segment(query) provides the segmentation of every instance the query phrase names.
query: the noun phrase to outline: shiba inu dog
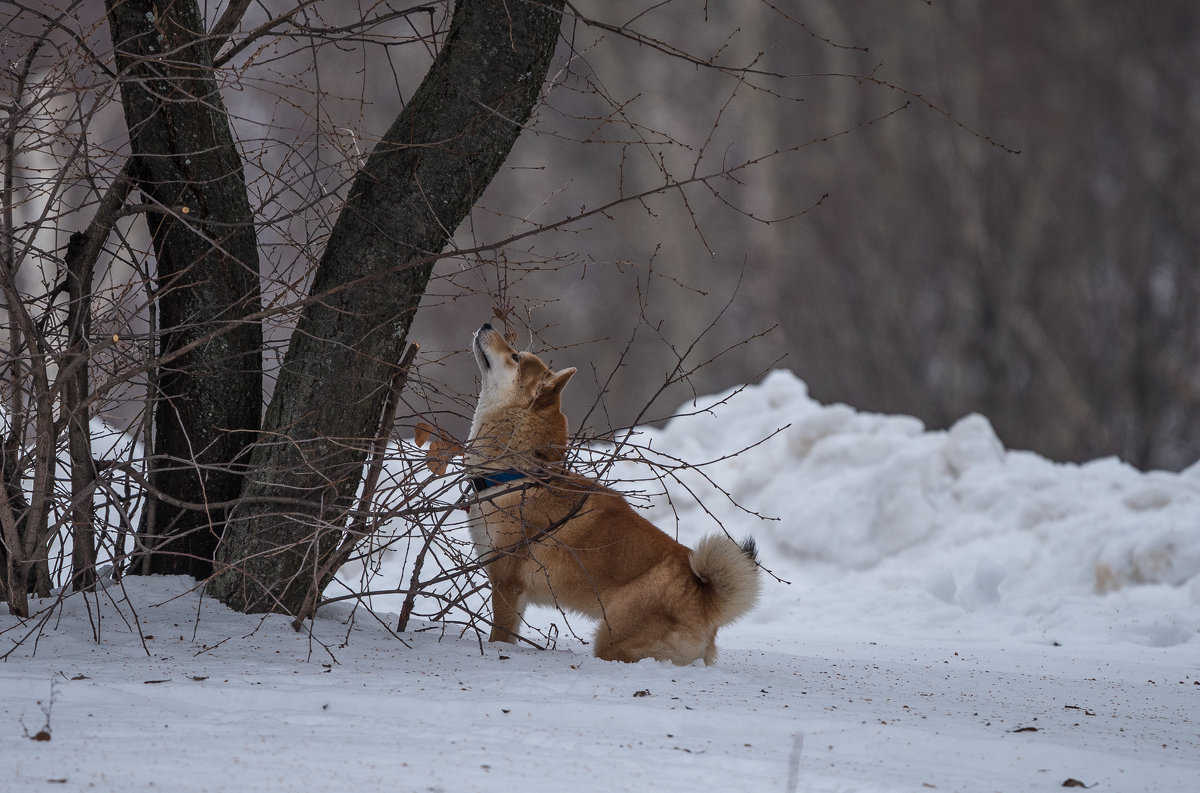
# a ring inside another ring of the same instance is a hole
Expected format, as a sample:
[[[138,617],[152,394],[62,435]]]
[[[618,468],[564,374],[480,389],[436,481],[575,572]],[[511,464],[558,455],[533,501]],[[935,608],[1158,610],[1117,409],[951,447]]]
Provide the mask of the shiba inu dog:
[[[752,539],[740,546],[720,533],[705,538],[691,551],[636,513],[619,493],[564,468],[568,426],[559,399],[575,368],[552,371],[536,355],[515,350],[495,328],[486,323],[474,334],[473,349],[483,380],[463,461],[476,493],[470,511],[471,535],[490,581],[493,622],[490,641],[515,642],[524,609],[530,603],[551,605],[581,613],[599,621],[593,648],[598,658],[633,662],[648,657],[684,665],[701,658],[710,666],[716,659],[716,630],[746,614],[757,601],[760,583]]]

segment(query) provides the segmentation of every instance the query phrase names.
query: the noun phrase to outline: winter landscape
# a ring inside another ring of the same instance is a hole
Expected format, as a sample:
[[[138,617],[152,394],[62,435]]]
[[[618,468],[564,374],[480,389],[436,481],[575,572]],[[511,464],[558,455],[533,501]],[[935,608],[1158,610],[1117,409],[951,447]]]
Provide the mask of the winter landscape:
[[[1183,793],[1200,787],[1200,465],[1176,474],[1138,471],[1112,458],[1068,466],[1000,446],[986,418],[968,415],[944,433],[927,431],[917,420],[815,403],[795,375],[777,370],[756,386],[702,400],[664,428],[641,432],[636,442],[670,458],[711,465],[685,472],[646,507],[651,519],[689,544],[720,524],[735,537],[754,534],[767,575],[762,602],[748,619],[721,632],[716,667],[596,661],[555,611],[530,616],[536,627],[561,626],[554,649],[487,645],[472,629],[414,621],[398,636],[389,599],[372,599],[373,613],[344,601],[322,610],[310,632],[294,632],[287,617],[239,615],[207,597],[186,577],[127,577],[95,594],[70,596],[24,625],[4,611],[0,623],[0,757],[2,790],[191,791],[1028,791],[1083,787],[1106,791]],[[394,553],[374,580],[402,585],[403,555]],[[646,473],[627,463],[614,471],[617,481],[645,480]]]

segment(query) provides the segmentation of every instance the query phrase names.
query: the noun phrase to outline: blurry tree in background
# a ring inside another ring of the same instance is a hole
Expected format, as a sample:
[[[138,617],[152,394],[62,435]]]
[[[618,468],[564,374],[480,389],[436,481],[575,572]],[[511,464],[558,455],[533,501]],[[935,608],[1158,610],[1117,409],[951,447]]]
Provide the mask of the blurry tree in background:
[[[619,338],[619,307],[637,299],[618,262],[653,263],[654,271],[710,293],[709,299],[677,290],[653,300],[652,311],[670,333],[686,338],[711,319],[713,306],[741,284],[721,335],[740,338],[775,320],[780,331],[698,374],[692,385],[707,392],[745,381],[782,354],[818,399],[917,416],[937,429],[972,411],[987,415],[1006,444],[1067,461],[1114,454],[1140,467],[1182,468],[1200,457],[1200,133],[1200,5],[1183,0],[1137,5],[1060,0],[955,3],[795,0],[764,8],[710,3],[703,23],[669,5],[637,18],[638,29],[666,46],[611,39],[587,51],[595,94],[576,97],[575,114],[613,120],[609,104],[696,152],[709,138],[713,108],[731,98],[707,155],[728,158],[834,136],[745,177],[723,195],[769,220],[826,197],[818,208],[788,223],[759,224],[695,194],[687,207],[660,204],[618,215],[620,233],[579,238],[577,249],[599,263],[582,282],[565,277],[542,293],[568,304],[543,308],[543,323],[565,325],[557,339]],[[632,164],[627,151],[560,150],[529,140],[550,156],[544,190],[561,185],[565,201],[585,202],[608,186],[595,176],[620,172],[627,182],[656,172],[657,161]],[[632,361],[613,379],[607,403],[611,415],[625,421],[671,352],[644,335]],[[682,49],[720,52],[720,59],[753,61],[757,79],[719,91],[701,69],[668,54]],[[622,346],[608,342],[588,348],[588,357],[605,372]],[[852,135],[837,134],[902,107],[903,111]],[[417,328],[432,330],[439,314],[419,316]],[[600,171],[591,160],[607,156],[612,167]]]
[[[1200,456],[1200,151],[1200,5],[1183,1],[1142,5],[1033,0],[1001,3],[803,3],[807,19],[827,37],[871,44],[869,54],[813,47],[778,68],[817,72],[862,72],[918,90],[956,118],[1021,151],[1017,157],[950,130],[934,113],[907,113],[861,139],[837,143],[794,173],[792,184],[814,183],[832,194],[821,211],[742,248],[754,262],[767,256],[792,262],[796,277],[780,280],[755,267],[752,302],[780,316],[792,364],[819,397],[882,411],[910,413],[940,427],[973,410],[989,416],[1005,443],[1069,461],[1114,454],[1141,467],[1180,468]],[[807,99],[851,120],[895,102],[893,91],[821,80]]]
[[[146,0],[3,3],[3,314],[6,348],[0,528],[4,593],[47,592],[55,581],[88,587],[97,552],[121,562],[133,537],[138,571],[221,573],[211,590],[238,608],[299,611],[383,515],[372,512],[372,453],[396,422],[431,421],[458,436],[465,431],[475,368],[462,353],[472,327],[497,313],[542,353],[560,348],[596,387],[576,388],[567,413],[605,430],[664,417],[691,395],[751,380],[784,356],[817,398],[917,416],[940,427],[973,410],[987,414],[1006,443],[1069,460],[1114,453],[1140,466],[1183,467],[1200,453],[1200,274],[1200,181],[1193,178],[1200,151],[1200,6],[1179,0],[1138,7],[1067,0],[943,4],[820,0],[714,4],[606,0],[572,3],[438,3]],[[130,431],[117,442],[97,444],[92,418]],[[72,548],[73,560],[55,568],[50,548]],[[423,346],[413,366],[403,366],[408,338]]]

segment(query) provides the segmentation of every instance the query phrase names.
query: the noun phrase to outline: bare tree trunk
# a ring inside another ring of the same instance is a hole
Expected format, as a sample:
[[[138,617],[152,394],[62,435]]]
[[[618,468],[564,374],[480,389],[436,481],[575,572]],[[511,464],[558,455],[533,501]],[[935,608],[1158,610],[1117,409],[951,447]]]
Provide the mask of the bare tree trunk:
[[[123,104],[134,157],[132,172],[142,193],[158,210],[147,215],[156,257],[160,353],[168,353],[211,331],[214,326],[234,323],[260,308],[257,244],[240,156],[233,142],[228,119],[213,75],[211,53],[196,0],[105,0],[119,69]],[[157,373],[154,449],[150,458],[152,488],[177,502],[202,503],[231,501],[241,492],[245,456],[258,431],[261,408],[261,325],[248,322],[181,357]],[[154,516],[142,532],[150,537],[151,558],[140,570],[155,573],[184,573],[207,578],[225,515],[221,510],[188,510],[159,499],[145,514]]]
[[[242,504],[231,518],[218,554],[219,573],[209,582],[209,591],[236,610],[297,612],[313,587],[322,587],[329,574],[318,575],[346,525],[388,387],[404,352],[407,334],[436,257],[501,166],[536,103],[556,45],[563,2],[463,0],[457,4],[446,40],[424,81],[373,152],[355,181],[315,276],[313,292],[330,296],[306,309],[292,338],[264,423],[262,439],[254,449]],[[283,514],[258,499],[280,495],[306,499],[307,507]]]
[[[0,452],[0,472],[3,476],[3,491],[0,495],[0,577],[0,601],[8,602],[12,613],[24,616],[28,614],[27,595],[34,590],[34,572],[32,564],[26,564],[22,553],[28,528],[27,517],[30,510],[21,483],[15,474],[18,444],[11,435],[4,439],[3,448]]]
[[[77,591],[94,589],[96,577],[96,546],[95,541],[93,492],[97,478],[92,451],[90,423],[88,345],[91,327],[91,297],[93,264],[96,259],[83,256],[88,237],[82,233],[72,234],[66,257],[68,351],[63,360],[74,369],[67,376],[63,391],[63,411],[67,424],[71,487],[72,563],[72,588]]]

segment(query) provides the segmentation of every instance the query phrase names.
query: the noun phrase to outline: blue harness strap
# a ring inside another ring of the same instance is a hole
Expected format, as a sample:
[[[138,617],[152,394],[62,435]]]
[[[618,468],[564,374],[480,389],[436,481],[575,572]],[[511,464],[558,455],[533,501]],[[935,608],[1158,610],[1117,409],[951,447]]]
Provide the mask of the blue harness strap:
[[[508,469],[508,470],[491,473],[484,476],[475,477],[470,480],[472,486],[477,494],[490,488],[522,479],[526,478],[530,475],[514,469]]]

